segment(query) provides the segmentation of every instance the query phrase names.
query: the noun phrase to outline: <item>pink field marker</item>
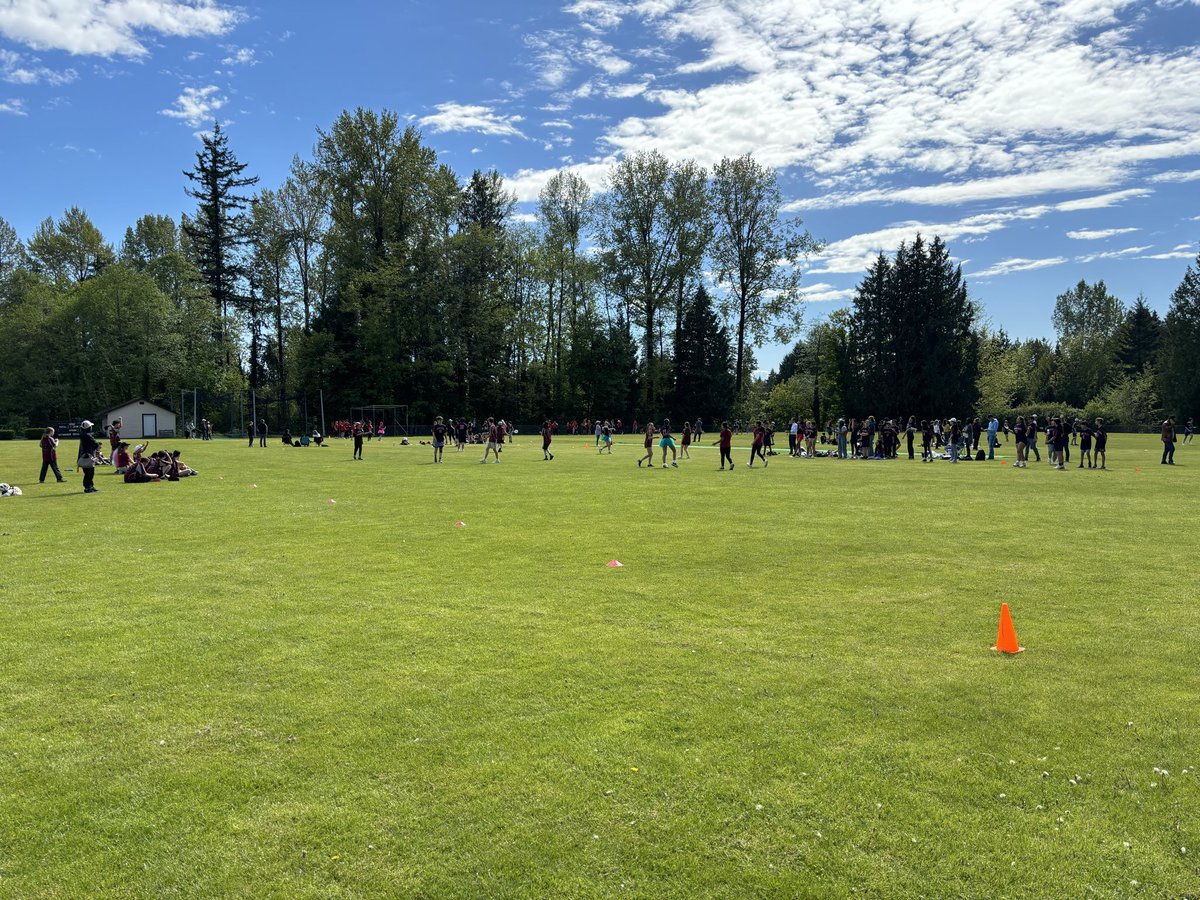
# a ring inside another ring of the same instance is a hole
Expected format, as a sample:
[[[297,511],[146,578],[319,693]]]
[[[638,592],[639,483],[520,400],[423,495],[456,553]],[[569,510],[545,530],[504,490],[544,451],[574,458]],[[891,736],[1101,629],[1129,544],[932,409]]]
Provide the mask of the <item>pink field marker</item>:
[[[614,568],[623,567],[623,564],[619,561],[615,559],[610,561],[606,565],[610,568]]]
[[[458,521],[455,523],[455,527],[465,527],[466,523],[462,521]]]

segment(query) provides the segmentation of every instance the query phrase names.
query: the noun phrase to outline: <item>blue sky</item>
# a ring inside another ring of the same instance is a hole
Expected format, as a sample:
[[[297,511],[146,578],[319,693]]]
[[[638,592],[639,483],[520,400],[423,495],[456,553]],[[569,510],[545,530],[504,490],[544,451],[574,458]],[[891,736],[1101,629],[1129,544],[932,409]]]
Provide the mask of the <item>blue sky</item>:
[[[919,231],[945,237],[991,321],[1016,336],[1049,335],[1052,299],[1080,279],[1103,280],[1127,303],[1141,293],[1160,311],[1197,253],[1200,225],[1200,8],[1198,0],[926,1],[918,0],[582,0],[570,2],[294,2],[247,5],[199,0],[0,0],[0,214],[27,238],[40,220],[79,204],[114,243],[140,214],[187,211],[182,170],[190,167],[198,133],[216,118],[226,124],[234,150],[267,187],[279,184],[294,153],[309,156],[316,132],[346,107],[390,108],[412,121],[459,175],[493,167],[506,176],[528,215],[542,183],[560,167],[571,167],[596,187],[620,154],[651,148],[711,165],[723,156],[750,152],[778,169],[789,207],[828,248],[805,267],[810,321],[846,302],[871,257]],[[759,362],[771,366],[781,351],[764,347]]]

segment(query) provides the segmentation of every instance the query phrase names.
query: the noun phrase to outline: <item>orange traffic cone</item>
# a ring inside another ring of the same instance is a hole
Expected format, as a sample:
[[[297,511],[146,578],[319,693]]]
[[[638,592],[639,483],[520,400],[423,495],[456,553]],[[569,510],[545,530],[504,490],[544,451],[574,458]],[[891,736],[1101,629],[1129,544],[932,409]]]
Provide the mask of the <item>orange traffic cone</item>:
[[[1025,648],[1019,646],[1007,603],[1002,603],[999,627],[996,645],[991,649],[1001,652],[1011,654],[1022,652]]]

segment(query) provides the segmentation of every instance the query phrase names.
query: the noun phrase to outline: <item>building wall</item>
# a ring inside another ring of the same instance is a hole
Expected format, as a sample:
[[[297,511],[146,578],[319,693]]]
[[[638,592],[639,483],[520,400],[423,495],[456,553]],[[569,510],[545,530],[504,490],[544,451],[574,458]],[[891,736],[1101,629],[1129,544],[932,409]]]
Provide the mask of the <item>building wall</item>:
[[[133,401],[104,415],[102,422],[97,423],[103,432],[107,432],[108,425],[118,417],[124,421],[121,433],[124,440],[163,437],[167,431],[177,436],[176,414],[153,403]],[[158,434],[150,435],[142,433],[142,413],[153,413],[157,415]]]

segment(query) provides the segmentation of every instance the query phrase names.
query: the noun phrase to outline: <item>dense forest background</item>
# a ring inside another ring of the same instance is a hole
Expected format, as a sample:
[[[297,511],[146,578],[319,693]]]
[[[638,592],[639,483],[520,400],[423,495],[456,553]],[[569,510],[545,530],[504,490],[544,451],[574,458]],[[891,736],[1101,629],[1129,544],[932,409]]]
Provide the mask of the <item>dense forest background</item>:
[[[748,157],[724,160],[711,171],[649,151],[616,162],[601,194],[567,171],[547,182],[533,216],[514,216],[515,202],[497,173],[476,171],[463,180],[391,112],[346,111],[318,138],[310,159],[294,158],[288,179],[276,188],[261,187],[216,125],[180,181],[196,207],[180,220],[145,214],[113,245],[78,207],[45,221],[24,240],[0,218],[0,426],[17,429],[87,416],[138,396],[215,423],[218,431],[239,431],[251,394],[275,430],[313,428],[319,395],[331,420],[367,404],[407,404],[416,430],[436,416],[504,416],[529,429],[545,418],[719,418],[877,416],[1017,415],[1026,412],[1102,415],[1118,430],[1149,429],[1167,413],[1186,419],[1200,412],[1200,258],[1187,271],[1162,319],[1141,296],[1125,303],[1100,283],[1080,282],[1052,299],[1054,338],[1015,341],[987,324],[943,241],[918,235],[866,271],[850,306],[806,324],[800,278],[805,259],[820,248],[796,219],[784,215],[775,172]],[[759,378],[753,350],[767,341],[796,342],[777,370]]]

